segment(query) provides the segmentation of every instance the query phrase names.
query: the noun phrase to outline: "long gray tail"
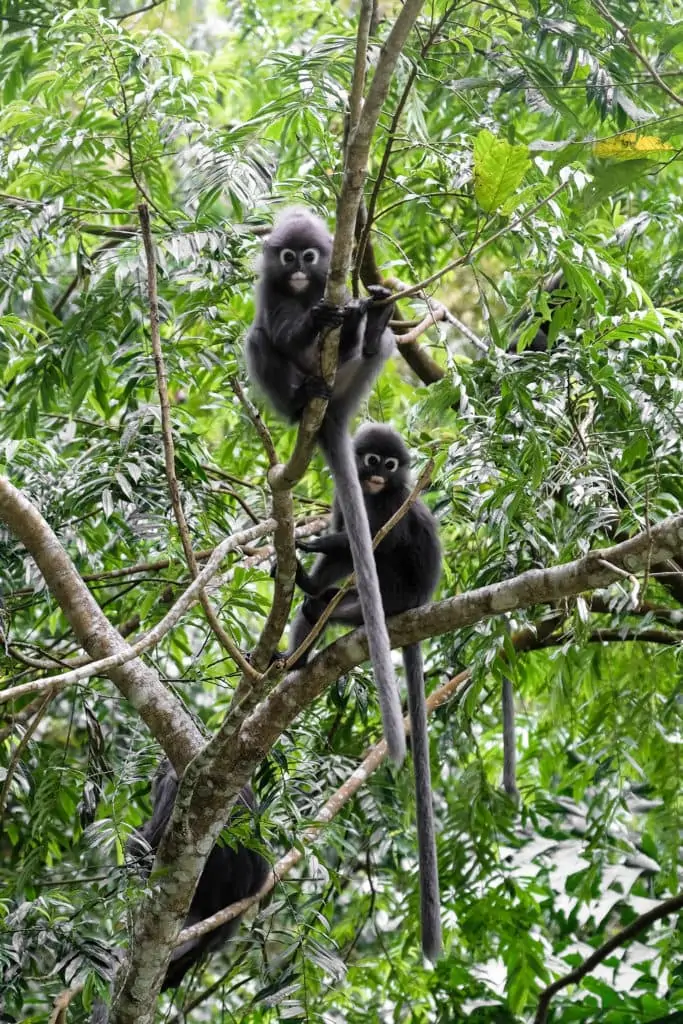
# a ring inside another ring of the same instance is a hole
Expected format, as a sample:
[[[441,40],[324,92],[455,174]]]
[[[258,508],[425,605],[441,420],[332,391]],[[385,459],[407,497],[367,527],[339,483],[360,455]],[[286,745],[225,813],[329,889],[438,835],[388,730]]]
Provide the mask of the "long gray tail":
[[[399,766],[405,758],[406,746],[399,693],[391,658],[391,653],[380,590],[372,548],[372,541],[350,435],[347,429],[337,422],[324,424],[318,439],[333,474],[336,491],[349,540],[363,617],[380,705],[384,734],[391,759]]]
[[[420,883],[422,948],[425,956],[433,962],[438,958],[442,948],[439,884],[432,797],[428,733],[424,686],[424,674],[421,648],[419,643],[403,648],[403,659],[407,681],[408,702],[411,728],[411,742],[414,766]]]

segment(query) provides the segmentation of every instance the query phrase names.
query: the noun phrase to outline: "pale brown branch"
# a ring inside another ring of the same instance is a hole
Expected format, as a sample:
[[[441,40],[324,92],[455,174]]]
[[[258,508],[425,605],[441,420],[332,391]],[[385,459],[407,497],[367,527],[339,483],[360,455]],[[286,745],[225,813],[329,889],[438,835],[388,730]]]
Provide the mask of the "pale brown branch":
[[[177,940],[179,944],[207,933],[243,913],[260,900],[281,880],[291,871],[304,855],[304,849],[314,841],[322,830],[357,793],[388,756],[385,740],[381,740],[373,746],[361,763],[314,816],[317,824],[304,830],[301,844],[291,849],[276,863],[261,889],[254,896],[231,905],[210,917],[182,931]],[[556,614],[539,622],[536,627],[525,628],[512,636],[511,641],[516,650],[526,653],[535,650],[549,632],[562,618]],[[458,695],[471,680],[471,670],[464,670],[433,691],[426,699],[427,713],[431,714]],[[406,714],[403,725],[408,735],[410,731],[410,719]]]
[[[440,321],[447,320],[449,316],[447,309],[442,305],[437,303],[432,303],[429,307],[428,312],[422,320],[418,322],[415,326],[402,333],[396,335],[396,339],[397,345],[400,349],[402,345],[410,344],[414,342],[431,327]]]
[[[199,593],[216,573],[224,557],[230,552],[274,529],[276,524],[272,518],[257,525],[225,538],[213,551],[204,568],[180,596],[168,612],[146,635],[133,645],[125,644],[117,633],[120,648],[117,653],[52,677],[34,681],[0,692],[0,703],[56,685],[61,687],[88,679],[95,675],[108,675],[112,669],[121,668],[144,652],[156,646],[163,638],[181,619],[187,610],[199,600]],[[109,629],[113,629],[93,600],[93,605]],[[2,503],[0,499],[0,515],[2,512]],[[161,691],[166,694],[165,688],[161,687]],[[3,482],[0,477],[0,489]]]
[[[349,101],[349,131],[355,131],[360,117],[366,74],[368,46],[373,9],[372,0],[361,0],[355,51],[355,57]]]
[[[71,560],[52,530],[29,500],[4,477],[0,477],[0,517],[31,555],[83,649],[102,667],[121,692],[133,705],[178,770],[182,770],[201,744],[201,734],[179,699],[163,685],[154,671],[143,663],[108,620],[78,574]],[[16,690],[0,693],[0,703],[17,695]],[[46,687],[42,679],[38,686],[32,686],[27,692]]]
[[[49,1024],[67,1024],[67,1014],[68,1008],[72,1000],[82,991],[84,987],[82,983],[79,983],[69,989],[63,991],[56,997],[51,1015],[49,1019]]]
[[[366,174],[371,142],[379,117],[388,94],[395,67],[425,0],[406,0],[384,44],[355,128],[349,132],[344,158],[344,171],[341,195],[338,203],[333,247],[324,298],[336,305],[341,304],[345,296],[347,275],[350,267],[356,222]],[[269,476],[272,490],[290,489],[304,473],[312,455],[316,438],[325,413],[327,402],[315,397],[306,408],[300,423],[294,450],[286,465],[273,467]],[[329,387],[333,384],[338,360],[339,328],[334,328],[323,337],[321,347],[321,373]]]
[[[556,993],[570,985],[580,981],[611,954],[615,950],[645,930],[653,923],[677,912],[683,908],[683,892],[664,901],[654,908],[641,915],[599,947],[576,968],[550,985],[541,993],[534,1024],[546,1024],[550,1001]]]
[[[181,932],[178,937],[177,944],[199,937],[242,914],[266,895],[294,868],[304,855],[305,848],[315,841],[321,831],[357,793],[388,756],[385,740],[381,740],[371,748],[370,752],[344,783],[326,802],[314,816],[317,824],[304,830],[300,844],[290,850],[275,864],[258,893],[231,905]],[[470,680],[470,672],[465,670],[435,690],[426,700],[427,709],[430,714],[457,694],[458,690]],[[407,734],[410,730],[410,723],[407,715],[403,722]]]

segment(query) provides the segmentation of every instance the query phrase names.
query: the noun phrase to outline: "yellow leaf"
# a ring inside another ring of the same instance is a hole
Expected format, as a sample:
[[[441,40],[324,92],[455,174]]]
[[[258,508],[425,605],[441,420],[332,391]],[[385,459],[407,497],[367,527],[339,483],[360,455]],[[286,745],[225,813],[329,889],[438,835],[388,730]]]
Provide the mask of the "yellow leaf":
[[[604,159],[610,158],[620,160],[638,159],[650,155],[654,155],[673,150],[672,145],[655,136],[638,136],[635,132],[621,134],[613,138],[598,141],[593,144],[593,153],[598,157]]]

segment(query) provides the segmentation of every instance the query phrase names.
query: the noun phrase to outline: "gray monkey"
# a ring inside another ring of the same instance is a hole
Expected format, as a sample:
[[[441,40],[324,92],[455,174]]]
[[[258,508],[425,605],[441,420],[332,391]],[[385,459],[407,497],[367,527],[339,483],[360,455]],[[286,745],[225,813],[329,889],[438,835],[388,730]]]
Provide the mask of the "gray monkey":
[[[431,961],[437,959],[442,947],[438,871],[433,813],[423,664],[420,644],[413,644],[403,648],[411,729],[411,745],[414,764],[420,876],[422,949]],[[440,576],[442,556],[436,521],[425,504],[418,498],[376,548],[374,555],[384,611],[388,617],[427,603],[435,591]],[[355,459],[369,524],[373,535],[387,522],[410,494],[409,453],[400,435],[390,426],[368,424],[358,430],[354,439]],[[296,582],[307,595],[292,625],[289,647],[292,654],[308,635],[336,590],[333,585],[351,573],[352,561],[343,511],[335,498],[331,532],[313,541],[298,541],[300,550],[320,553],[310,574],[298,566]],[[358,626],[363,624],[363,615],[357,592],[351,589],[334,609],[330,621]]]
[[[399,698],[372,551],[371,537],[347,424],[363,398],[367,394],[394,347],[394,337],[388,326],[393,310],[392,304],[377,304],[391,293],[377,286],[369,299],[347,301],[342,309],[323,301],[332,248],[332,237],[323,221],[306,208],[291,208],[282,214],[264,242],[260,279],[257,287],[255,317],[246,339],[246,357],[249,376],[267,398],[276,412],[291,422],[299,420],[310,399],[316,396],[329,399],[317,440],[334,476],[337,500],[343,510],[366,630],[388,748],[391,758],[399,765],[406,754]],[[320,376],[319,335],[323,328],[340,326],[339,365],[331,393]]]

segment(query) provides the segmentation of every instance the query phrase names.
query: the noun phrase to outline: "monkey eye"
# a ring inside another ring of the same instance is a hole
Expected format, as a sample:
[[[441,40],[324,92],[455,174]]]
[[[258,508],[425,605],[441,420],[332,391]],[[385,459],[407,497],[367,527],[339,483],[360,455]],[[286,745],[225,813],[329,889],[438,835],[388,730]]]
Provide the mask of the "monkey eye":
[[[399,463],[397,459],[393,457],[389,457],[384,460],[385,467],[390,473],[394,473],[398,468]]]
[[[280,260],[283,265],[288,265],[294,263],[296,259],[296,255],[294,251],[288,248],[286,248],[280,251]]]
[[[363,461],[365,466],[369,468],[373,468],[379,465],[381,461],[380,457],[376,454],[372,453],[368,453],[364,455]]]
[[[319,250],[315,248],[306,248],[303,253],[303,258],[304,262],[309,264],[314,265],[318,262],[320,254]]]

